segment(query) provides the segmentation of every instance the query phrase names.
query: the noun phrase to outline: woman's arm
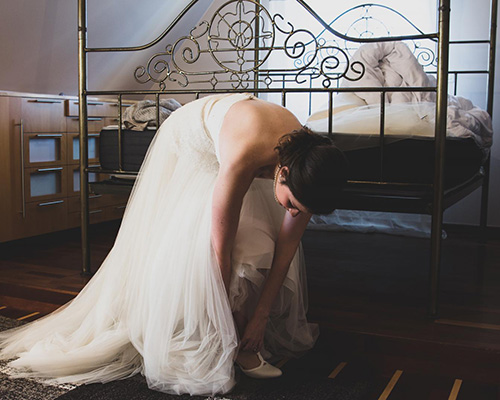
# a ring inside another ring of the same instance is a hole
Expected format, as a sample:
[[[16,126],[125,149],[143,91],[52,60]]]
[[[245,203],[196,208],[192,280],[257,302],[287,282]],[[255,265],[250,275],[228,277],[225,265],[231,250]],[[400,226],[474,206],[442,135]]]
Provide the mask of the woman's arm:
[[[289,269],[290,264],[296,252],[302,236],[311,217],[310,213],[301,213],[294,218],[289,212],[286,212],[276,244],[272,266],[253,316],[246,327],[245,333],[242,339],[242,349],[252,351],[259,351],[262,347],[265,329],[272,305],[278,294],[282,286]]]
[[[232,164],[221,166],[215,185],[212,201],[212,215],[211,238],[212,244],[222,275],[222,277],[227,291],[229,289],[229,285],[231,273],[231,255],[238,226],[240,213],[244,195],[247,191],[254,177],[254,173],[252,169],[243,167],[231,163]]]
[[[220,167],[214,190],[212,201],[212,221],[211,236],[212,244],[222,275],[226,289],[228,291],[231,273],[231,255],[238,226],[241,208],[244,196],[261,167],[269,164],[268,156],[274,157],[274,147],[262,141],[262,137],[266,137],[261,116],[256,110],[254,100],[237,102],[230,108],[225,117],[219,135]]]

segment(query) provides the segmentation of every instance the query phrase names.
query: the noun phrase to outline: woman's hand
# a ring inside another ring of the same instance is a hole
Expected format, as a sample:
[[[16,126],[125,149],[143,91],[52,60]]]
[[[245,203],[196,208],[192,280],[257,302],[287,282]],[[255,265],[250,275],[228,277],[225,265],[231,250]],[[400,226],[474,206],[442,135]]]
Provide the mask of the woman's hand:
[[[256,352],[260,351],[263,345],[264,339],[264,335],[268,319],[267,317],[258,315],[254,315],[248,323],[245,329],[240,348],[245,351],[249,351]]]

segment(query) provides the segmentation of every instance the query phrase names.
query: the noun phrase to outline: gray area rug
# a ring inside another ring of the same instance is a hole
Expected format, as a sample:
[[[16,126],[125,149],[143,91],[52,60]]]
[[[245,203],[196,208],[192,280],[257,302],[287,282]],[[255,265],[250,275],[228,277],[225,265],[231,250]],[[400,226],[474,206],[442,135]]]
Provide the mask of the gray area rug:
[[[73,385],[61,385],[55,386],[43,384],[39,381],[32,379],[12,379],[8,376],[11,369],[7,366],[7,361],[0,361],[0,399],[5,400],[51,400],[59,398],[62,395],[77,387]],[[22,322],[0,316],[0,331],[2,331],[22,325]]]
[[[364,400],[374,389],[374,373],[369,369],[356,369],[356,374],[343,373],[341,378],[327,379],[330,373],[341,360],[333,356],[327,346],[322,346],[321,339],[314,349],[300,359],[287,361],[282,368],[283,376],[279,378],[270,380],[258,380],[247,378],[237,369],[237,384],[231,393],[214,397],[185,395],[177,396],[150,390],[142,376],[138,375],[128,379],[102,384],[94,384],[77,386],[69,385],[50,386],[33,379],[11,379],[8,375],[9,369],[4,362],[0,362],[0,399],[5,400],[164,400],[303,400]],[[0,331],[21,325],[23,323],[0,316]]]

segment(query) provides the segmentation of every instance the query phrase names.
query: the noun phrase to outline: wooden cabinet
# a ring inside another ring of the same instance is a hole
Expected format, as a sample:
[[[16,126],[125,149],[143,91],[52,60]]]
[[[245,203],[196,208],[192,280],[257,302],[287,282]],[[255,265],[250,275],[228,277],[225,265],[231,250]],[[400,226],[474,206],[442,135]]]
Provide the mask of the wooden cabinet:
[[[21,94],[10,92],[0,92],[0,221],[0,242],[76,227],[80,225],[80,200],[78,99],[59,96]],[[118,113],[117,104],[110,101],[89,100],[89,132],[88,139],[89,165],[99,165],[99,131],[106,125],[115,124]],[[121,217],[127,200],[126,196],[98,195],[90,194],[89,199],[91,224]],[[89,181],[105,179],[109,176],[90,173]]]
[[[63,99],[31,98],[22,98],[22,115],[25,132],[44,132],[48,133],[61,132],[65,132],[65,121],[63,117],[64,103]]]
[[[66,135],[67,149],[67,158],[68,164],[79,164],[79,133],[69,133]],[[99,141],[100,133],[88,133],[88,164],[99,164]]]
[[[25,130],[23,138],[24,163],[25,167],[46,166],[58,166],[66,164],[66,135],[63,133],[27,133]]]

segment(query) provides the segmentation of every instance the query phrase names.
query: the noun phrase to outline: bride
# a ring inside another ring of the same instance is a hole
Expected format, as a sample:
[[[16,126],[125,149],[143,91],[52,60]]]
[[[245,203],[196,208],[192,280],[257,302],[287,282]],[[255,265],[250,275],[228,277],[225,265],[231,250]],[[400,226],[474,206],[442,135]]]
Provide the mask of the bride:
[[[173,113],[159,129],[149,149],[128,203],[122,224],[113,247],[98,271],[76,298],[53,313],[30,324],[0,334],[0,359],[11,359],[15,377],[40,377],[54,382],[91,383],[123,379],[139,373],[144,375],[150,388],[170,393],[211,394],[228,392],[234,385],[234,360],[249,377],[278,377],[282,372],[263,360],[275,356],[296,356],[313,347],[318,329],[306,321],[307,299],[305,273],[300,240],[312,213],[326,213],[332,211],[346,168],[344,157],[325,137],[311,133],[286,109],[245,94],[211,95],[189,103]]]

